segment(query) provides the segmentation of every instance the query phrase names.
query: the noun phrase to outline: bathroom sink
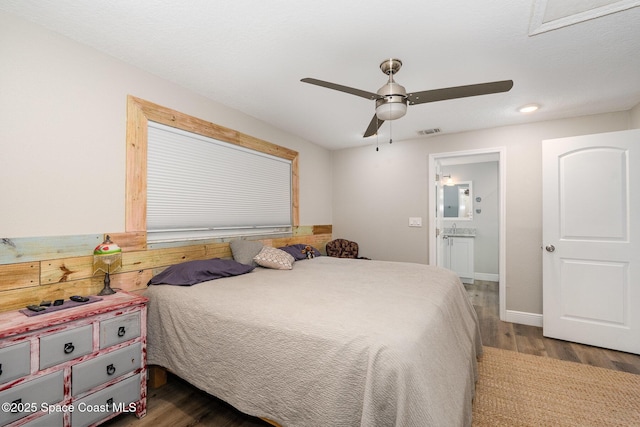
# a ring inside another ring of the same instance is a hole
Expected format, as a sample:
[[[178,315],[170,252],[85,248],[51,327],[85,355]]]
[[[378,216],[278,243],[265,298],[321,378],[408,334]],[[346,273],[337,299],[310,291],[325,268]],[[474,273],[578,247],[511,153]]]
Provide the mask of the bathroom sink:
[[[461,228],[455,227],[457,228],[443,228],[443,236],[454,237],[475,237],[476,233],[476,228]]]

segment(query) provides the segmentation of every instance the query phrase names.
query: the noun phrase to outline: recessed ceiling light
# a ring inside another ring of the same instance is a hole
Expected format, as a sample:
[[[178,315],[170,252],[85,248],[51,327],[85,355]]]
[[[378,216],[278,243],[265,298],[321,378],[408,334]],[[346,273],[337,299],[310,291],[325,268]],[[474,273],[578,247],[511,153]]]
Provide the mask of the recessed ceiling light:
[[[519,108],[519,110],[518,111],[522,113],[530,113],[535,111],[539,109],[539,105],[535,104],[529,104]]]

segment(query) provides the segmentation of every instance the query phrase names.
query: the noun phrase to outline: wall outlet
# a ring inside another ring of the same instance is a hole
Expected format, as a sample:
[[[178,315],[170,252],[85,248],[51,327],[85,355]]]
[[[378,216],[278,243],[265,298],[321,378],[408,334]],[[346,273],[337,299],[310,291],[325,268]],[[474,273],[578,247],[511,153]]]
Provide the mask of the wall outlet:
[[[420,217],[409,217],[409,227],[422,227],[422,218]]]

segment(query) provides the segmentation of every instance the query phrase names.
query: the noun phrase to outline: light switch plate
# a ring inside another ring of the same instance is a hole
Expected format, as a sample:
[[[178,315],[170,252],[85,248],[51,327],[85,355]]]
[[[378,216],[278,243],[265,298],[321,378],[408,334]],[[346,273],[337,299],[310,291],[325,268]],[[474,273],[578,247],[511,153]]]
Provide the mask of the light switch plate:
[[[421,227],[422,225],[422,218],[420,217],[409,217],[409,227]]]

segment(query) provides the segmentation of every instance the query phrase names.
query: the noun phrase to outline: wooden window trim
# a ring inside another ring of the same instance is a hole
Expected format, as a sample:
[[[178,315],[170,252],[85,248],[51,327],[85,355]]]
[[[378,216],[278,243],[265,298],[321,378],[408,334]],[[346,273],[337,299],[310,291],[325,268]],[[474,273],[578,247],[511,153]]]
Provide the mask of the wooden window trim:
[[[125,229],[127,233],[144,234],[145,238],[137,241],[146,243],[147,171],[147,126],[149,120],[197,134],[234,144],[291,161],[292,167],[292,221],[294,227],[299,226],[299,179],[298,152],[242,133],[222,126],[217,125],[129,95],[127,99],[126,156],[126,176]]]

